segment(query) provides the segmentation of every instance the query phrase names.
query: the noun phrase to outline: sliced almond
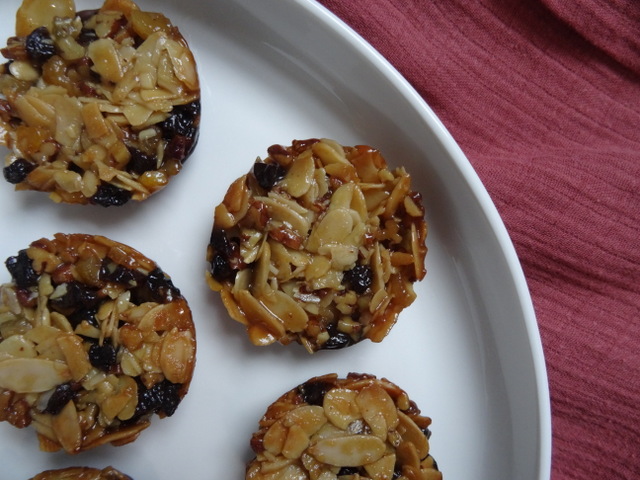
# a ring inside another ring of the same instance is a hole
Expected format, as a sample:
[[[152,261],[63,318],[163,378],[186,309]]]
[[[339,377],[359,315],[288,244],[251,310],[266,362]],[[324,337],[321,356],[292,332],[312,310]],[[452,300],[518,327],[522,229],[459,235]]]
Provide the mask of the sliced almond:
[[[36,358],[11,358],[0,362],[0,387],[19,393],[40,393],[51,389],[72,379],[71,373],[68,366],[63,363],[55,361]]]
[[[342,467],[347,466],[357,467],[372,463],[380,459],[386,450],[385,443],[377,437],[364,435],[350,435],[320,440],[309,447],[308,452],[312,455],[319,461],[334,466]]]
[[[54,416],[52,420],[52,427],[56,435],[58,440],[67,453],[75,453],[79,451],[82,443],[82,435],[77,412],[76,407],[73,401],[69,401],[58,415]]]

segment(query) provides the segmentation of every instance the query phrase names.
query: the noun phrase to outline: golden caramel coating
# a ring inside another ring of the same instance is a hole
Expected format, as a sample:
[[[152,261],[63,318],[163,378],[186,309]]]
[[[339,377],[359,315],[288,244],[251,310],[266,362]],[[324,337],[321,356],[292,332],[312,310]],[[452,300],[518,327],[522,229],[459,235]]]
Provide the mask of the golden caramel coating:
[[[207,253],[209,267],[207,278],[211,288],[220,292],[224,304],[232,318],[245,325],[251,342],[256,345],[299,342],[311,353],[321,349],[335,349],[350,346],[364,339],[380,342],[389,332],[401,311],[415,301],[413,283],[422,279],[426,273],[425,266],[427,226],[421,196],[411,189],[411,178],[404,168],[390,170],[380,152],[368,146],[344,147],[331,139],[293,141],[290,147],[275,145],[269,148],[267,158],[256,162],[252,171],[236,180],[229,188],[222,202],[215,209],[212,234]]]

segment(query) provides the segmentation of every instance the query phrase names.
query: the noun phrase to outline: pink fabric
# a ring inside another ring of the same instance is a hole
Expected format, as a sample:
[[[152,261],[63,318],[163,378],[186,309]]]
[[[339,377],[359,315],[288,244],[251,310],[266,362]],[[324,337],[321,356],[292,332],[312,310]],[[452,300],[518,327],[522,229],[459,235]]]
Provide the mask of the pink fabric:
[[[553,421],[552,479],[640,478],[640,0],[320,0],[373,45],[415,86],[457,140],[489,191],[511,235],[528,280],[540,328],[549,373]]]

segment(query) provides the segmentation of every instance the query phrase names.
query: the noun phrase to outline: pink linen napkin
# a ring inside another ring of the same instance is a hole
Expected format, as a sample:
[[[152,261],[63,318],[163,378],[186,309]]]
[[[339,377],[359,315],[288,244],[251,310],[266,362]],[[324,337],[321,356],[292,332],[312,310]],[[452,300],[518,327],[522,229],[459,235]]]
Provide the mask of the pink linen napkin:
[[[380,51],[412,84],[434,110],[463,149],[493,198],[512,238],[529,284],[541,332],[549,375],[553,421],[552,479],[640,478],[640,0],[320,0]]]

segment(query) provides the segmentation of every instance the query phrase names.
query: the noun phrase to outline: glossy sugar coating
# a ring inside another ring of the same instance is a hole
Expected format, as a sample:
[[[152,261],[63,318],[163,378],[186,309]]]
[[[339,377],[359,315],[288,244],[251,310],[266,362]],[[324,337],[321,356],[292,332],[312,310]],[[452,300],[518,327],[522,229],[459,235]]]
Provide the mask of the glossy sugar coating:
[[[41,450],[77,453],[107,443],[121,445],[133,441],[148,426],[154,413],[161,417],[172,416],[187,391],[193,374],[196,348],[194,323],[187,302],[169,278],[155,263],[132,248],[104,237],[79,234],[56,234],[54,238],[37,240],[5,262],[13,281],[0,285],[0,421],[6,421],[19,428],[31,426],[37,431]]]
[[[221,294],[223,302],[232,318],[246,325],[250,341],[256,345],[299,342],[310,352],[348,347],[366,338],[379,343],[389,332],[401,311],[415,301],[413,283],[424,278],[427,228],[421,195],[411,189],[411,178],[404,168],[389,169],[380,151],[367,146],[347,147],[326,138],[295,141],[288,148],[276,144],[268,149],[268,157],[255,163],[251,172],[233,182],[221,203],[215,209],[212,233],[207,252],[209,286]]]
[[[305,478],[328,480],[441,480],[442,476],[430,452],[429,440],[431,419],[421,415],[419,410],[402,389],[385,379],[379,379],[372,375],[351,373],[345,379],[333,374],[313,378],[286,393],[269,406],[259,423],[259,430],[253,434],[250,445],[256,456],[247,466],[245,480],[291,480]]]
[[[173,176],[178,174],[197,144],[200,119],[200,87],[194,58],[184,38],[164,15],[140,10],[131,0],[106,0],[102,6],[93,10],[76,11],[73,0],[50,2],[38,0],[24,0],[16,15],[16,36],[10,37],[1,52],[8,61],[0,66],[0,144],[9,147],[3,170],[4,178],[18,190],[46,191],[55,202],[117,206],[127,203],[130,199],[141,201],[165,187]]]

